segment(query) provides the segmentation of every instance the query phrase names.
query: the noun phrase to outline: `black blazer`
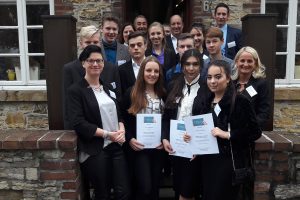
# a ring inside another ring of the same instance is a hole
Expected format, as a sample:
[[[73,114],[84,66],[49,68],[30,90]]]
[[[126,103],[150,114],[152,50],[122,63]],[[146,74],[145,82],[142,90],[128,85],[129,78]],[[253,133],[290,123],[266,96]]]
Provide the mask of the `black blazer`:
[[[242,94],[247,97],[250,101],[253,108],[256,114],[257,121],[261,128],[263,128],[267,120],[270,119],[271,111],[271,104],[270,93],[269,89],[268,82],[266,79],[262,78],[255,79],[252,75],[248,82],[245,86],[245,90],[242,91]],[[256,95],[251,97],[249,93],[247,92],[246,88],[248,87],[251,86],[255,89],[257,93]],[[235,82],[234,80],[235,85],[238,87],[237,83],[237,79]]]
[[[176,52],[173,46],[172,39],[171,40],[171,35],[169,35],[165,37],[166,41],[166,48],[170,49],[176,56]]]
[[[234,60],[236,54],[242,47],[242,33],[240,29],[234,28],[228,25],[227,28],[227,34],[225,48],[225,57],[230,58],[230,59]],[[230,47],[230,48],[228,47],[228,43],[232,43],[230,42],[235,42],[235,46]]]
[[[213,109],[211,104],[215,95],[209,91],[205,88],[209,94],[203,97],[199,92],[194,100],[193,109],[193,115],[198,115],[203,114],[212,113],[213,116],[214,126],[218,127],[224,131],[228,131],[228,123],[230,123],[230,130],[232,146],[235,152],[245,152],[242,150],[248,149],[249,145],[261,136],[262,132],[257,122],[254,110],[253,110],[249,100],[245,96],[241,94],[237,94],[231,117],[229,118],[230,109],[232,102],[233,92],[234,88],[230,89],[227,89],[222,99],[218,103],[221,109],[221,111],[217,117]],[[229,140],[217,137],[220,154],[225,154],[230,155],[230,145]]]
[[[63,70],[63,92],[64,114],[64,125],[65,129],[73,129],[73,128],[70,124],[70,123],[67,111],[67,107],[68,99],[67,90],[72,84],[77,82],[81,80],[85,75],[85,70],[82,65],[78,58],[77,59],[73,61],[64,65]],[[113,65],[112,63],[108,62],[105,61],[103,70],[100,76],[102,81],[115,93],[118,100],[121,101],[121,95],[122,97],[121,88],[121,84],[118,70],[117,66]]]
[[[102,124],[99,106],[96,98],[93,91],[89,86],[88,82],[83,78],[81,81],[77,82],[70,86],[68,90],[69,102],[68,104],[70,116],[70,120],[74,129],[78,136],[78,149],[90,155],[96,155],[102,150],[104,141],[103,138],[97,137],[94,136],[97,128],[103,128]],[[121,120],[117,102],[116,99],[110,96],[109,88],[104,85],[103,87],[105,92],[108,94],[115,103],[117,108],[118,116],[119,123]]]
[[[123,93],[124,94],[127,90],[129,87],[133,86],[136,80],[136,78],[134,74],[133,65],[132,67],[132,62],[131,60],[127,62],[118,67],[119,71],[120,78],[121,82],[121,89]]]
[[[175,52],[169,49],[170,48],[165,48],[164,51],[164,63],[163,67],[164,71],[164,74],[177,63],[176,56]],[[152,51],[151,49],[147,49],[145,53],[146,56],[148,56],[152,55]]]

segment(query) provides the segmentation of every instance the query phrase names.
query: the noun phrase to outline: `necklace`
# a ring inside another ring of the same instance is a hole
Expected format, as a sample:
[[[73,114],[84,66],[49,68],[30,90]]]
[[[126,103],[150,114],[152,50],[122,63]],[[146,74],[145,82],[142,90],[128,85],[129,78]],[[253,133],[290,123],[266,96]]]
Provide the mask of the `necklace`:
[[[91,88],[95,91],[101,92],[103,90],[103,86],[99,84],[100,85],[96,86],[90,85],[90,89]]]

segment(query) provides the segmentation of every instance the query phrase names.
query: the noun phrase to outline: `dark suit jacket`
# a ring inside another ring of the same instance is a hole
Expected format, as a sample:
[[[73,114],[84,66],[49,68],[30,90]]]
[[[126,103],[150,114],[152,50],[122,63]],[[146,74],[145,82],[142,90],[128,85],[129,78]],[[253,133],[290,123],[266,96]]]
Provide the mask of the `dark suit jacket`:
[[[67,90],[72,84],[79,81],[83,78],[85,74],[85,70],[82,65],[80,61],[77,59],[73,61],[64,65],[63,70],[63,91],[64,115],[64,125],[65,129],[72,129],[74,128],[70,125],[69,116],[67,109],[68,99]],[[121,86],[119,74],[117,67],[111,63],[105,61],[104,64],[104,68],[100,76],[102,81],[115,93],[118,100],[121,101],[121,97],[122,95],[121,90]]]
[[[262,78],[255,79],[252,75],[248,82],[245,86],[245,90],[242,91],[242,94],[246,96],[250,101],[253,108],[256,114],[257,121],[261,128],[263,128],[265,124],[265,122],[270,118],[271,112],[270,114],[271,108],[271,104],[270,93],[269,89],[268,82],[266,79]],[[250,86],[251,86],[256,90],[257,94],[251,97],[249,93],[247,92],[246,88]],[[237,85],[237,80],[233,82]]]
[[[197,115],[209,113],[212,113],[213,116],[214,126],[219,128],[224,131],[228,131],[228,123],[230,123],[230,132],[231,136],[230,140],[232,143],[234,151],[238,152],[242,152],[249,147],[248,143],[252,143],[261,136],[262,133],[260,127],[257,122],[254,110],[253,110],[250,102],[245,96],[241,94],[237,94],[231,117],[230,116],[230,110],[232,102],[233,92],[234,89],[227,89],[222,99],[218,103],[221,109],[221,111],[218,116],[217,116],[212,107],[212,102],[215,95],[210,92],[206,88],[202,87],[202,89],[206,89],[209,94],[202,97],[203,92],[198,93],[198,94],[194,100],[193,109],[193,115]],[[217,137],[220,154],[225,154],[230,155],[230,145],[229,140]]]
[[[131,58],[130,53],[129,55],[128,47],[118,42],[117,43],[117,50],[116,59],[116,63],[112,63],[118,65],[118,61],[123,61],[125,60],[126,62],[130,60]],[[105,60],[106,60],[106,56],[104,48],[102,44],[101,45],[102,54],[104,59]]]
[[[242,47],[242,33],[240,29],[234,28],[228,25],[227,28],[227,34],[225,48],[225,57],[229,58],[233,60],[236,54]],[[229,48],[228,45],[228,43],[234,44],[235,42],[235,45]]]
[[[133,86],[136,80],[134,73],[134,71],[132,66],[132,62],[131,60],[118,67],[119,71],[120,78],[121,82],[121,88],[123,95],[126,92],[129,87]]]
[[[96,98],[93,91],[89,86],[88,82],[83,78],[80,81],[75,83],[68,88],[68,92],[69,100],[68,104],[70,116],[70,120],[74,129],[78,136],[78,149],[90,155],[95,155],[101,151],[103,147],[104,138],[96,137],[94,136],[97,128],[102,128],[102,124],[99,106]],[[109,88],[104,85],[103,87],[105,92],[107,93],[116,104],[117,110],[118,111],[118,105],[117,100],[110,96]],[[120,114],[118,113],[119,122],[121,121]]]
[[[176,56],[176,52],[173,46],[172,39],[171,40],[171,35],[169,35],[165,37],[166,41],[166,48],[170,49]]]

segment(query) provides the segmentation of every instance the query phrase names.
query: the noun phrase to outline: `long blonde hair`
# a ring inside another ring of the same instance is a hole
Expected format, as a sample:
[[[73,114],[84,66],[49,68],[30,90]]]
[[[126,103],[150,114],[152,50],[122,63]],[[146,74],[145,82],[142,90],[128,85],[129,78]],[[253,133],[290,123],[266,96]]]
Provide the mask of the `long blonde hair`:
[[[237,53],[234,60],[234,67],[232,77],[231,75],[232,80],[237,80],[239,76],[239,74],[236,63],[243,52],[246,52],[251,54],[252,55],[255,62],[255,68],[253,72],[252,71],[252,76],[255,78],[264,78],[266,77],[265,70],[265,66],[262,64],[258,54],[256,50],[253,48],[249,46],[247,46],[242,48],[237,52]]]

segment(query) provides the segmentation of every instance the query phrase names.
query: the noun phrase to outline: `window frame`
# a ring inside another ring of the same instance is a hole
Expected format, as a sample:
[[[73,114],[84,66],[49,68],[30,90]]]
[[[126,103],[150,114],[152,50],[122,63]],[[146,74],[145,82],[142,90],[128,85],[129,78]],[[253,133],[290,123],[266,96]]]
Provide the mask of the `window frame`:
[[[33,29],[43,29],[43,25],[27,25],[26,6],[28,4],[27,0],[7,0],[1,3],[7,3],[11,2],[16,3],[17,11],[17,18],[18,22],[17,26],[0,26],[1,29],[7,30],[11,29],[18,30],[19,48],[19,53],[10,53],[0,54],[0,57],[9,57],[18,56],[20,60],[21,71],[20,72],[22,79],[13,81],[0,80],[0,89],[4,90],[23,89],[27,90],[28,89],[46,89],[46,80],[30,80],[29,61],[29,56],[45,56],[45,52],[33,53],[29,53],[28,46],[28,30]],[[54,0],[30,0],[29,4],[30,3],[47,3],[49,6],[49,11],[50,15],[54,15]]]
[[[286,55],[286,78],[284,79],[275,79],[275,86],[280,87],[300,87],[300,79],[295,79],[295,59],[296,55],[300,55],[300,52],[296,52],[296,34],[297,28],[300,28],[300,25],[297,25],[297,15],[298,5],[300,2],[293,0],[288,0],[288,24],[286,25],[277,24],[276,27],[279,28],[287,28],[287,51],[285,52],[277,52],[276,50],[276,56],[279,55]],[[265,14],[266,8],[266,1],[268,0],[261,0],[261,14]]]

